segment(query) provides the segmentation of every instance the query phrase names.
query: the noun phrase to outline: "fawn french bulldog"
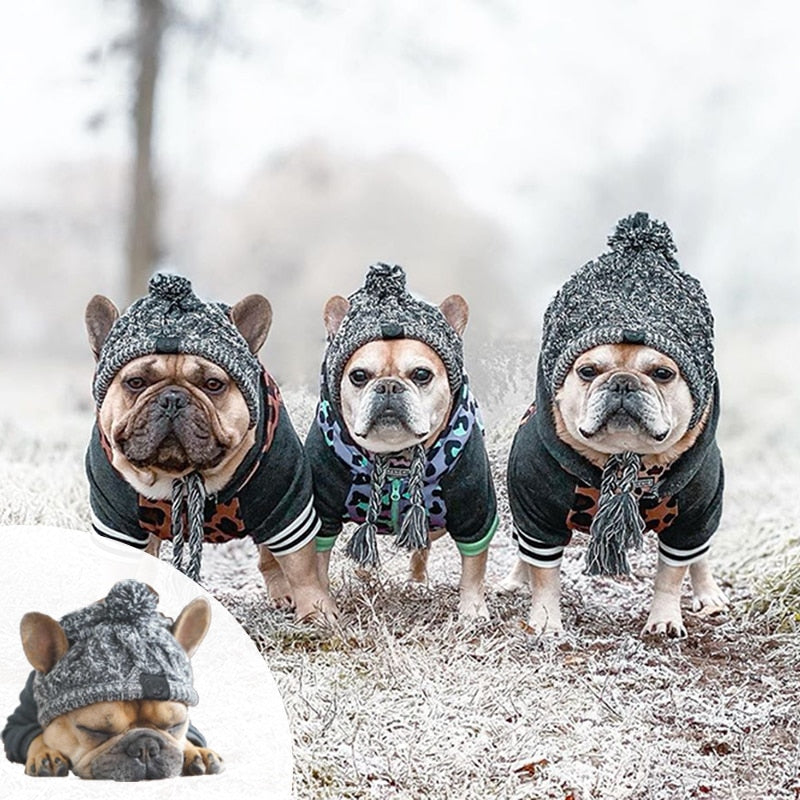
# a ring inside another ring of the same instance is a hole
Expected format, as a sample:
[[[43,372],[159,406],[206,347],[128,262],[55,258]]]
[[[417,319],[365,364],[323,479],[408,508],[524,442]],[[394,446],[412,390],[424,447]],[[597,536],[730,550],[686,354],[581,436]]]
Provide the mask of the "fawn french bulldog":
[[[379,560],[377,534],[393,535],[395,544],[412,551],[410,577],[417,582],[426,580],[429,542],[449,532],[461,554],[459,614],[468,617],[488,617],[483,585],[488,547],[497,525],[497,505],[478,412],[463,369],[462,334],[468,319],[468,306],[460,295],[451,295],[437,307],[415,298],[405,289],[405,274],[400,266],[377,264],[370,268],[363,287],[348,298],[333,296],[325,305],[324,320],[328,338],[317,417],[305,441],[313,472],[316,502],[323,526],[317,538],[323,581],[327,575],[331,550],[345,520],[359,525],[348,542],[346,553],[363,565],[376,565]]]
[[[231,307],[198,299],[185,277],[159,273],[150,280],[149,293],[121,315],[109,299],[95,295],[86,309],[87,331],[97,363],[93,386],[97,416],[86,458],[94,531],[157,554],[161,540],[172,540],[174,564],[197,581],[199,577],[203,542],[220,542],[248,535],[258,544],[261,570],[274,605],[293,605],[297,618],[337,614],[334,602],[318,580],[314,540],[320,524],[313,505],[311,473],[277,386],[256,357],[269,332],[272,316],[270,304],[262,295],[250,295]]]
[[[36,777],[64,777],[71,771],[81,778],[133,781],[216,773],[223,771],[222,757],[206,747],[203,736],[189,725],[188,707],[198,703],[189,660],[207,633],[211,618],[209,603],[200,596],[187,605],[174,622],[157,612],[157,596],[147,585],[130,579],[116,584],[102,601],[74,612],[58,621],[35,611],[24,615],[20,627],[23,649],[34,670],[21,696],[21,705],[9,718],[2,736],[10,759],[25,763],[26,774]]]
[[[509,459],[508,488],[520,561],[504,585],[508,589],[528,577],[532,594],[529,625],[538,631],[562,629],[559,568],[563,551],[574,530],[590,533],[586,567],[589,574],[628,574],[627,549],[641,545],[643,532],[653,530],[659,537],[659,558],[653,596],[644,633],[686,636],[680,605],[681,584],[688,569],[691,576],[695,610],[711,615],[728,605],[708,566],[707,552],[721,515],[723,471],[715,434],[719,411],[718,387],[713,359],[713,319],[700,283],[678,267],[670,230],[641,212],[621,221],[609,241],[610,251],[577,271],[557,293],[545,313],[535,401],[516,433]]]

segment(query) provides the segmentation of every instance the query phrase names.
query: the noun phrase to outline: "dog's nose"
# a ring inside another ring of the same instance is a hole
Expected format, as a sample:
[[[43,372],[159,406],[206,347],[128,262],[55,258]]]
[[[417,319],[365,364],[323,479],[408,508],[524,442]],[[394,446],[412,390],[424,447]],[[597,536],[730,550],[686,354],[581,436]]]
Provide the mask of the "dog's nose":
[[[143,763],[153,760],[159,756],[161,752],[161,743],[156,737],[148,733],[144,732],[134,738],[128,744],[125,751],[130,758],[135,759]]]
[[[399,394],[406,391],[406,387],[402,382],[395,379],[387,378],[376,382],[373,388],[374,391],[379,394]]]
[[[611,377],[606,384],[606,390],[613,393],[624,394],[640,390],[641,384],[638,378],[634,375],[627,373],[620,373]]]
[[[173,416],[189,404],[189,393],[182,389],[171,388],[163,391],[158,397],[157,401],[159,406],[167,416]]]

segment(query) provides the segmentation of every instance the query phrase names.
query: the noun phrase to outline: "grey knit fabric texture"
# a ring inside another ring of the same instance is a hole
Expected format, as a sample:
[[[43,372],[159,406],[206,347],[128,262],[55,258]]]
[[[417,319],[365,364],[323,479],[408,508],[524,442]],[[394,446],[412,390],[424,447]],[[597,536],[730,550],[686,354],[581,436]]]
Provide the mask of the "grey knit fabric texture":
[[[60,621],[70,645],[68,651],[47,674],[36,672],[33,685],[40,726],[46,727],[55,717],[97,702],[143,700],[171,700],[193,705],[198,702],[189,657],[171,633],[171,621],[157,611],[157,597],[147,585],[134,580],[125,580],[114,585],[105,599],[63,617]]]
[[[249,345],[228,316],[228,307],[221,303],[203,301],[196,296],[188,279],[175,274],[159,273],[150,278],[148,295],[134,302],[115,323],[102,347],[95,374],[93,389],[95,401],[99,408],[115,376],[124,365],[142,356],[160,353],[177,353],[201,356],[218,365],[234,380],[247,402],[251,427],[257,423],[259,411],[261,365],[256,356],[250,352]]]
[[[342,374],[349,358],[362,346],[370,341],[403,338],[416,339],[430,346],[440,357],[447,371],[451,391],[454,395],[461,387],[463,376],[463,345],[460,336],[448,322],[438,307],[415,298],[406,290],[406,276],[402,267],[378,262],[369,268],[363,287],[348,297],[350,308],[334,337],[328,343],[325,358],[328,391],[334,405],[338,408]]]
[[[558,292],[545,312],[540,357],[550,396],[555,394],[579,355],[597,345],[629,342],[647,345],[675,360],[690,389],[694,402],[694,414],[690,426],[698,422],[712,395],[716,375],[714,364],[714,320],[704,292],[698,280],[681,269],[674,256],[676,249],[668,225],[652,219],[642,211],[621,220],[608,240],[609,250],[574,273]]]

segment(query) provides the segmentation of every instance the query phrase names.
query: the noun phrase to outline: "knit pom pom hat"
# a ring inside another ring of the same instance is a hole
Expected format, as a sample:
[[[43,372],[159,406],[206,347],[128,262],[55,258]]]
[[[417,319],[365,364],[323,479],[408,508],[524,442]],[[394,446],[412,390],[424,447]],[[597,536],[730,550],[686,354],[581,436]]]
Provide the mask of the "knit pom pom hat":
[[[39,724],[45,728],[55,717],[97,702],[145,700],[171,700],[193,705],[198,703],[189,657],[171,632],[171,621],[156,610],[157,597],[149,587],[135,580],[125,580],[114,585],[104,600],[69,614],[59,621],[68,639],[69,649],[48,673],[35,673],[33,691],[37,706]]]
[[[694,413],[689,427],[698,422],[712,396],[715,379],[713,336],[714,321],[706,296],[698,280],[682,270],[673,255],[677,252],[667,224],[650,219],[647,213],[639,212],[618,222],[615,232],[608,239],[609,251],[583,266],[560,289],[545,312],[540,359],[549,392],[552,397],[565,379],[572,365],[580,354],[600,344],[635,343],[652,347],[675,361],[688,385],[694,402]]]
[[[455,395],[461,387],[463,375],[463,346],[461,338],[438,307],[414,298],[406,289],[406,276],[402,266],[379,263],[370,266],[363,287],[348,297],[350,307],[334,336],[329,340],[325,358],[325,369],[328,393],[335,406],[339,407],[342,374],[349,358],[363,345],[376,340],[407,338],[419,340],[431,347],[441,359],[447,371],[451,393]]]
[[[159,273],[150,278],[148,295],[134,302],[114,324],[104,342],[98,359],[93,386],[94,400],[99,408],[115,376],[124,365],[139,357],[154,354],[189,354],[203,357],[221,367],[234,381],[242,393],[249,409],[251,428],[257,424],[259,414],[261,365],[244,338],[228,316],[229,307],[223,303],[204,302],[195,295],[189,280],[179,275]]]

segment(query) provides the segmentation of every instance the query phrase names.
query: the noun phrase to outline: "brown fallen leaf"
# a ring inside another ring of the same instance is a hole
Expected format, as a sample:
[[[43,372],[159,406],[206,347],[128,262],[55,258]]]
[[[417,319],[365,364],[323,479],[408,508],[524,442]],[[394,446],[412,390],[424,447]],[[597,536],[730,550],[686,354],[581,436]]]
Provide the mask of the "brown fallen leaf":
[[[514,772],[520,774],[521,777],[533,778],[539,775],[545,767],[549,765],[549,761],[546,759],[540,759],[540,760],[524,764],[514,770]]]

